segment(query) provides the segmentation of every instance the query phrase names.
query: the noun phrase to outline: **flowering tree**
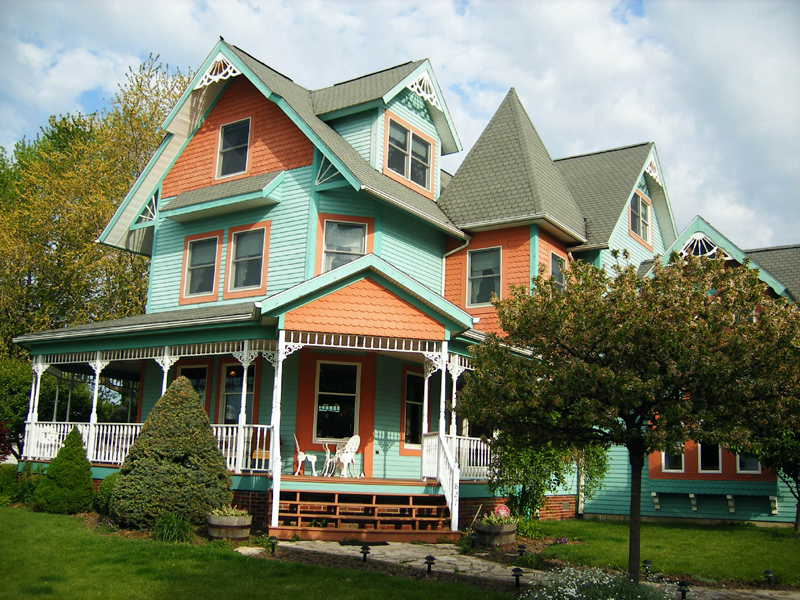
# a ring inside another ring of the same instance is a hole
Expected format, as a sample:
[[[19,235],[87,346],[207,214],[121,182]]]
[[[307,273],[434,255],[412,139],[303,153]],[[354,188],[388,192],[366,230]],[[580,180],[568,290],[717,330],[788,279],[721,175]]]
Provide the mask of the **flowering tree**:
[[[789,398],[797,398],[800,373],[800,312],[784,300],[770,298],[756,271],[745,266],[730,267],[724,260],[679,259],[675,254],[666,268],[656,261],[652,278],[638,278],[635,267],[615,267],[611,273],[588,264],[573,261],[565,290],[540,274],[533,282],[532,290],[515,288],[507,299],[494,301],[506,338],[491,336],[475,352],[474,368],[459,402],[469,420],[499,430],[520,447],[553,444],[556,448],[615,444],[627,448],[631,473],[628,575],[636,582],[639,576],[642,471],[648,453],[676,449],[691,438],[734,444],[748,439],[747,420],[751,415],[779,415],[778,406]],[[531,349],[533,360],[510,351],[512,346]]]

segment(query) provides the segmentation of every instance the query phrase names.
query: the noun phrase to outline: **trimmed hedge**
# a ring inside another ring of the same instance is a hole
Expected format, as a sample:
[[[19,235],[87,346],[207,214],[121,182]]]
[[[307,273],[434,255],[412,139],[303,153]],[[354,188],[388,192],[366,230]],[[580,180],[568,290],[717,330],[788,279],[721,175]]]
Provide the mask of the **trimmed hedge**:
[[[51,461],[33,495],[34,507],[45,512],[59,514],[73,514],[86,511],[91,507],[94,495],[92,480],[91,465],[88,461],[82,438],[76,427],[70,431],[56,457]]]
[[[148,417],[121,468],[110,501],[110,512],[122,525],[151,529],[160,516],[170,513],[198,524],[202,523],[210,510],[229,504],[232,499],[231,478],[198,396],[186,378],[178,377],[158,401]]]

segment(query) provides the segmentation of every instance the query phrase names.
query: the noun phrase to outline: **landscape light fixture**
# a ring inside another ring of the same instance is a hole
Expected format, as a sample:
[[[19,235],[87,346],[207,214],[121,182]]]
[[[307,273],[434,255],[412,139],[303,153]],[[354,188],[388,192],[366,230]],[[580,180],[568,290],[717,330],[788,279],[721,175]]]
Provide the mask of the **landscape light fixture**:
[[[519,545],[518,547],[518,551],[519,557],[521,557],[525,554],[526,550],[526,547],[523,545]]]
[[[689,592],[689,581],[683,580],[678,582],[677,587],[678,585],[678,590],[681,594],[681,599],[686,600],[687,593]]]
[[[775,573],[771,570],[765,570],[764,572],[764,576],[770,586],[772,585],[775,578]]]
[[[432,571],[432,567],[435,562],[435,558],[431,555],[429,555],[425,557],[425,563],[427,566],[427,572],[429,575]]]
[[[362,546],[360,551],[363,556],[363,562],[366,563],[367,561],[367,555],[370,554],[370,550],[369,546],[365,544],[365,545]]]
[[[270,536],[267,541],[271,546],[271,554],[274,555],[276,550],[276,547],[278,540],[275,536]]]
[[[649,559],[645,559],[642,563],[643,568],[645,572],[645,579],[649,579],[650,574],[652,567],[652,563]]]
[[[515,579],[515,586],[516,588],[520,588],[520,578],[523,574],[523,570],[518,567],[514,567],[516,568],[512,569],[512,574]]]

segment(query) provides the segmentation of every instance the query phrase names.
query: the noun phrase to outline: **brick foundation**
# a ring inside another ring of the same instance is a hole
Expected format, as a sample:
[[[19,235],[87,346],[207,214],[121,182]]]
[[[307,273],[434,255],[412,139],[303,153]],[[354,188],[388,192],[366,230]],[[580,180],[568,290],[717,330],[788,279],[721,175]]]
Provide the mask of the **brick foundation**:
[[[254,525],[258,524],[261,526],[268,523],[269,519],[270,501],[270,496],[269,492],[259,491],[249,491],[233,490],[234,495],[232,505],[242,509],[246,509],[253,518]]]
[[[559,520],[575,518],[576,512],[576,499],[574,495],[546,496],[544,506],[540,508],[539,516],[540,520]],[[498,505],[506,503],[507,499],[503,498],[489,497],[485,498],[460,498],[459,509],[459,518],[460,528],[468,528],[480,507],[480,514],[493,512]]]

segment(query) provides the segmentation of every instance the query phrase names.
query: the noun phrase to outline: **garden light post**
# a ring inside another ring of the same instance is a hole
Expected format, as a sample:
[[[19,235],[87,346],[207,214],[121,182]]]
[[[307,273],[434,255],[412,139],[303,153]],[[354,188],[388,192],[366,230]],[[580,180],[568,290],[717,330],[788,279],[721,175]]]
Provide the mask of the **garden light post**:
[[[650,576],[650,574],[652,567],[652,563],[649,559],[645,559],[642,563],[643,568],[645,572],[645,579],[648,580]]]
[[[435,558],[431,555],[429,555],[425,557],[425,563],[427,566],[427,574],[430,574],[432,571],[432,567],[435,562]]]
[[[678,590],[681,594],[681,599],[686,600],[687,593],[689,592],[689,582],[685,580],[681,580],[683,581],[678,582]]]
[[[764,577],[766,580],[769,586],[771,587],[775,578],[775,573],[771,570],[765,570],[764,573]]]
[[[274,555],[276,550],[276,547],[278,540],[275,536],[270,536],[267,541],[271,546],[271,554]]]
[[[519,567],[515,567],[512,571],[512,575],[515,579],[515,586],[516,588],[520,588],[520,578],[523,574],[523,570]]]
[[[521,545],[518,546],[518,551],[519,557],[521,557],[525,554],[526,548],[525,546],[521,544]]]
[[[370,550],[369,546],[365,544],[365,545],[362,546],[360,551],[363,556],[363,562],[366,563],[367,561],[367,555],[370,554]]]

